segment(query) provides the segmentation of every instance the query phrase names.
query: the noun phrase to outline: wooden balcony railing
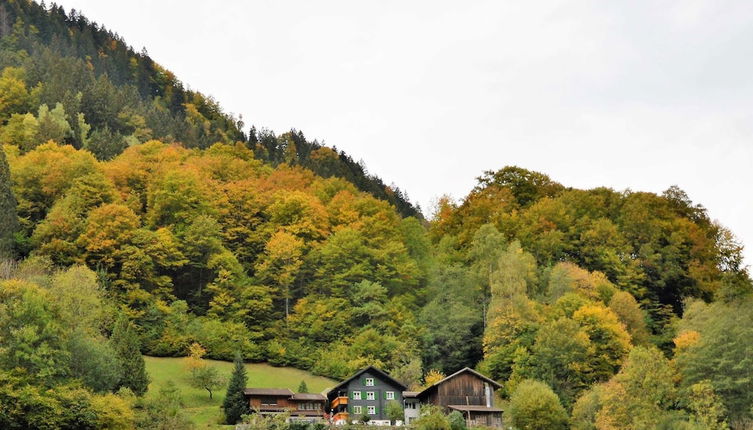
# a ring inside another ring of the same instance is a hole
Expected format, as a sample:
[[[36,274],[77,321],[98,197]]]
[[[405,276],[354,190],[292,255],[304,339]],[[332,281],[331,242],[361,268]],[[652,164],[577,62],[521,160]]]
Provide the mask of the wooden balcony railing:
[[[336,409],[339,405],[347,405],[348,403],[348,397],[344,396],[342,396],[335,398],[332,402],[331,407],[332,409]]]

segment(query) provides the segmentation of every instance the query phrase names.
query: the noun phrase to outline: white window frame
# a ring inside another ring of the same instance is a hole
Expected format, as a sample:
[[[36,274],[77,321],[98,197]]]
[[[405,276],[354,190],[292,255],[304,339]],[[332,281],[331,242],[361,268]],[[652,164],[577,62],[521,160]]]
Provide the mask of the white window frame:
[[[361,415],[362,413],[362,406],[358,405],[354,405],[353,407],[353,411],[354,415]]]
[[[365,385],[368,386],[374,386],[374,378],[365,378]]]
[[[366,396],[366,400],[376,400],[375,392],[371,391],[367,391]]]
[[[362,400],[361,391],[353,391],[353,400]]]
[[[367,414],[371,416],[374,415],[376,415],[376,407],[374,406],[367,406]]]
[[[395,396],[393,391],[386,391],[386,400],[395,400]]]

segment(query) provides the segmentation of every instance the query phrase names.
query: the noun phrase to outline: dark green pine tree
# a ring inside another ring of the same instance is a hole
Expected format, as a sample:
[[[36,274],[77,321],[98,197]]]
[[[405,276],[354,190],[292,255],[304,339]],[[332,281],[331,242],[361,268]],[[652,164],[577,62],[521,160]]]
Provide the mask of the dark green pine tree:
[[[13,253],[14,235],[19,229],[19,225],[16,210],[16,201],[11,188],[10,170],[7,161],[5,153],[0,146],[0,246],[0,258],[13,258]]]
[[[309,393],[308,388],[306,383],[305,380],[302,380],[299,385],[297,392],[300,393]]]
[[[227,424],[235,424],[239,422],[242,416],[250,412],[249,407],[244,396],[244,390],[247,384],[247,376],[245,366],[240,354],[236,354],[234,361],[234,369],[228,385],[227,392],[223,403],[223,407]]]
[[[121,315],[116,321],[110,341],[120,361],[123,372],[119,386],[131,389],[136,395],[141,396],[147,392],[149,380],[145,367],[145,363],[140,350],[140,341],[134,327],[130,322],[125,315]]]

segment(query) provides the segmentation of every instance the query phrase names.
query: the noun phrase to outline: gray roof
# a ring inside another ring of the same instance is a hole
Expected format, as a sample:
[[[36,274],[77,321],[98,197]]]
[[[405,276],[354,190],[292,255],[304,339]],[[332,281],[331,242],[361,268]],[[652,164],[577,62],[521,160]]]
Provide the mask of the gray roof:
[[[402,396],[403,394],[403,398],[414,398],[418,396],[419,392],[415,391],[403,391]]]
[[[278,396],[292,396],[294,393],[290,390],[286,388],[244,388],[244,395],[255,395]]]
[[[325,401],[326,397],[320,394],[310,393],[296,393],[291,397],[295,400],[312,400]]]

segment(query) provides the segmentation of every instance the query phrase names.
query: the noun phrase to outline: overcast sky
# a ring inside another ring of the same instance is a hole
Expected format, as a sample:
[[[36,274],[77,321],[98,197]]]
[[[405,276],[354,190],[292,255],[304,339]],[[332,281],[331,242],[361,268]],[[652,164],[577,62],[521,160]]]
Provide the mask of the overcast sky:
[[[675,184],[708,209],[711,217],[730,227],[747,246],[748,265],[753,261],[753,196],[749,190],[753,180],[753,3],[749,1],[515,1],[316,1],[58,0],[67,10],[74,8],[116,32],[138,51],[145,46],[153,59],[174,72],[186,85],[216,98],[227,111],[242,115],[246,123],[282,132],[293,128],[364,161],[370,171],[402,189],[429,214],[432,201],[444,193],[462,199],[483,171],[511,164],[543,172],[562,184],[581,188],[604,187],[660,192]]]

